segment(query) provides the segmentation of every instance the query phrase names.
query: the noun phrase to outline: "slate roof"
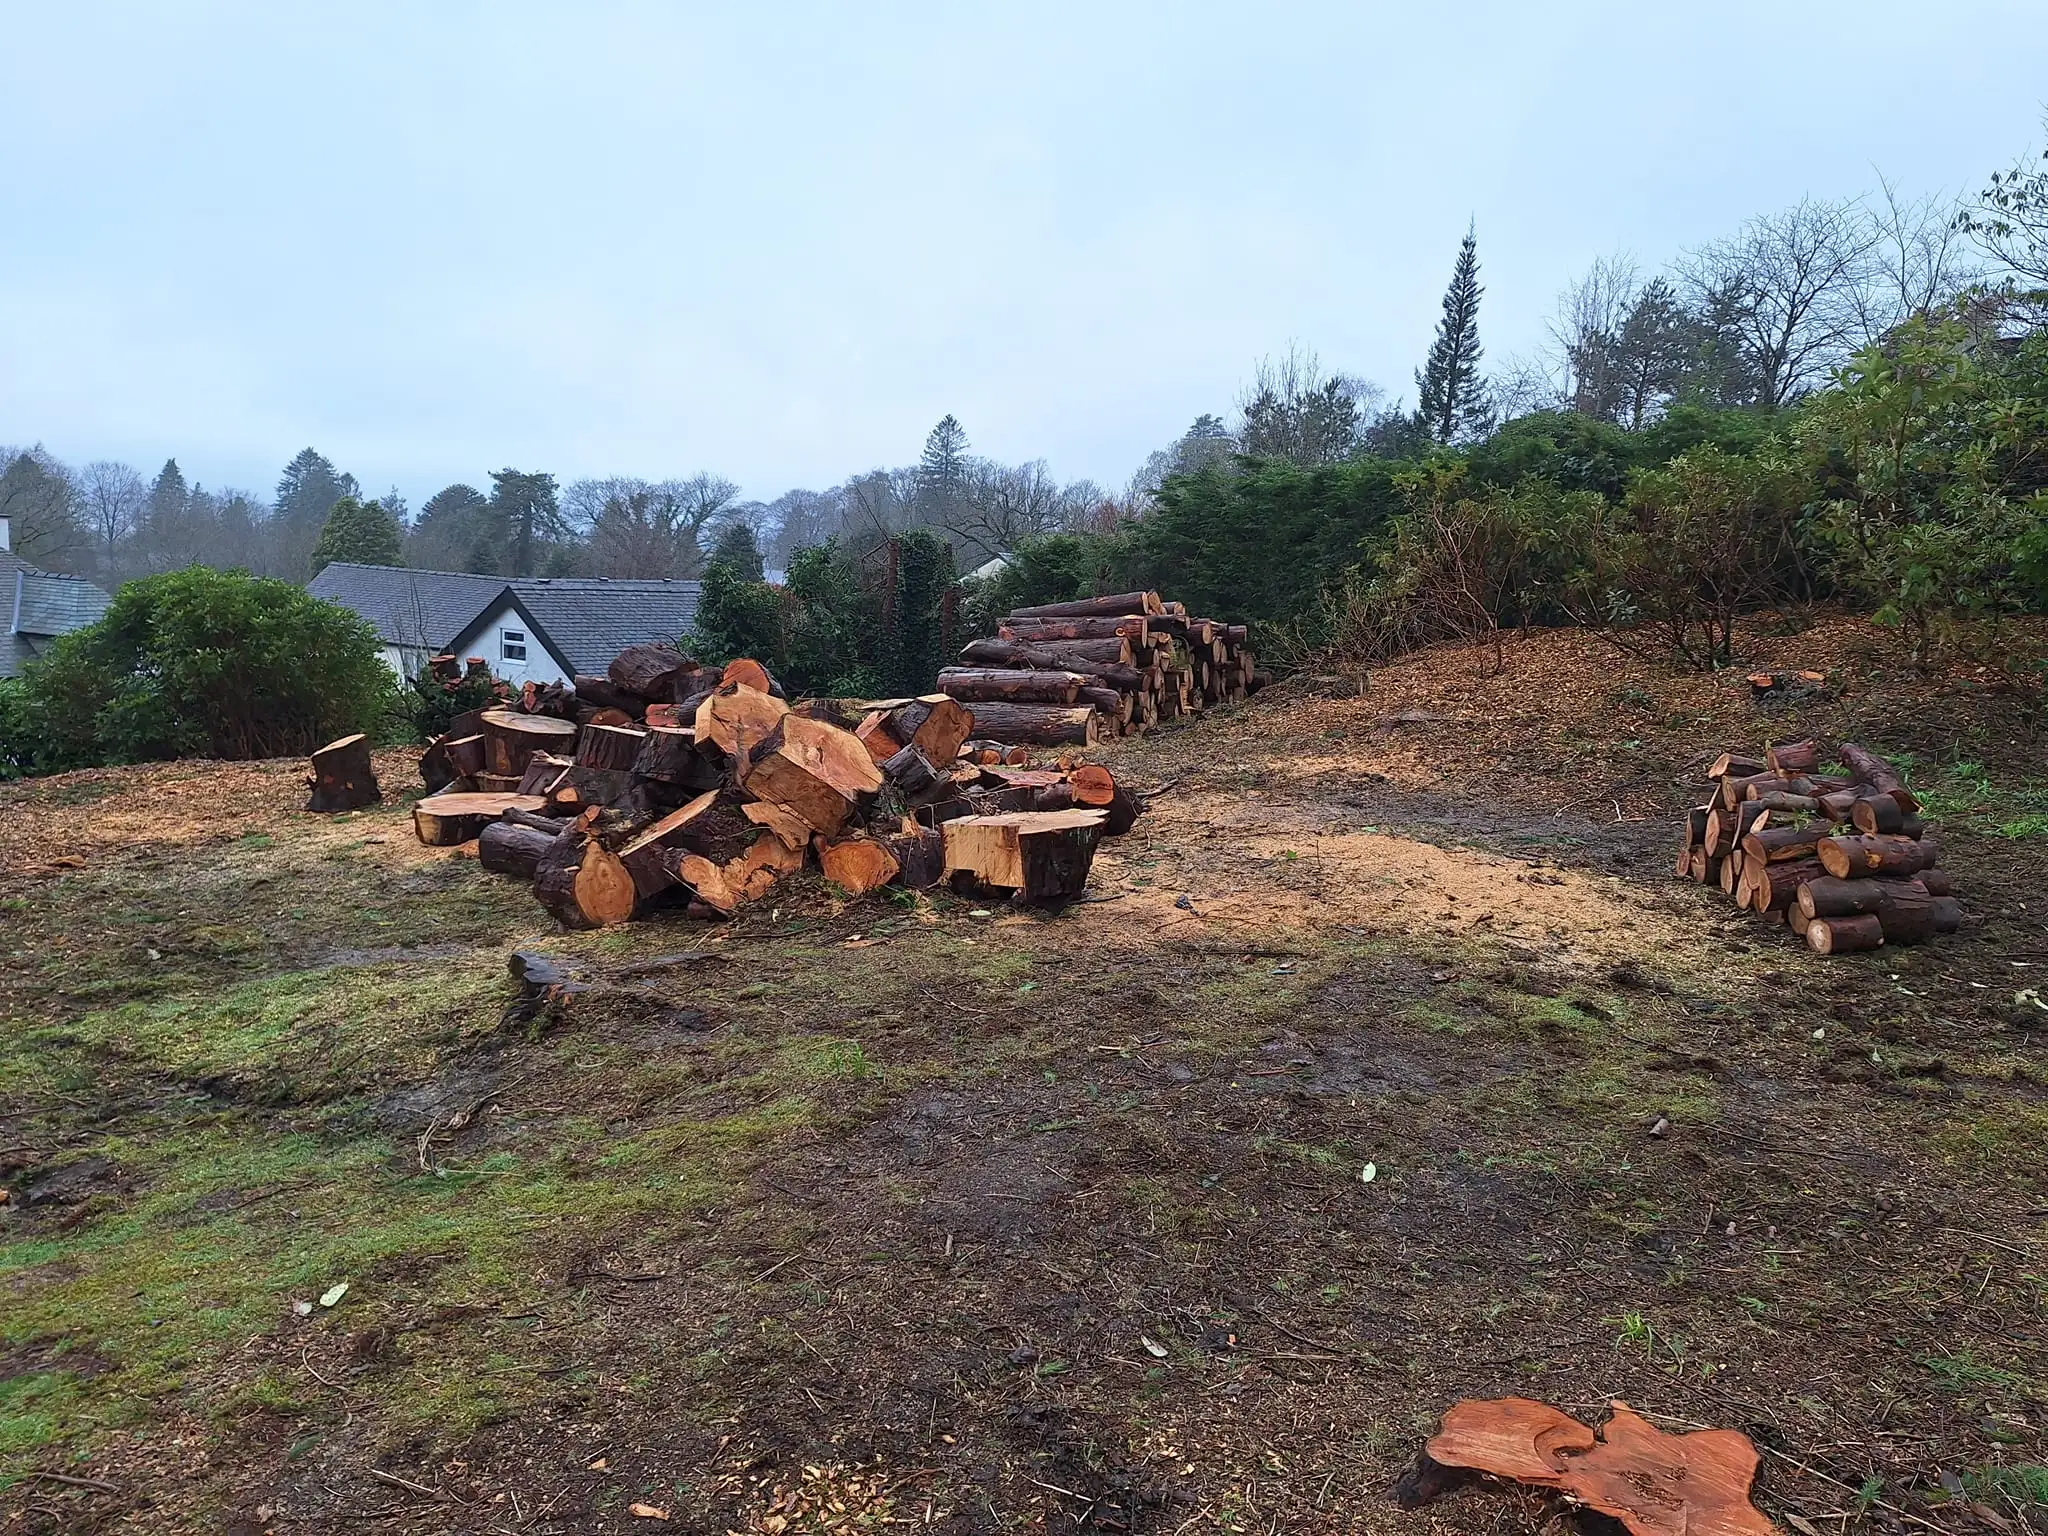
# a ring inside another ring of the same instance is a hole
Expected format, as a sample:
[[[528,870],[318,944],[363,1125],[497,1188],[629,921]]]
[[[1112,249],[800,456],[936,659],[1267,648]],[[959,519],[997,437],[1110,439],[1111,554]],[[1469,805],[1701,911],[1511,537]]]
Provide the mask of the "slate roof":
[[[38,643],[78,630],[100,619],[112,600],[104,590],[85,579],[45,572],[8,552],[0,551],[0,634],[0,677],[17,676],[24,664],[47,647]]]
[[[693,629],[702,585],[699,581],[674,579],[527,579],[509,583],[524,609],[555,651],[577,673],[602,674],[616,655],[628,645],[648,641],[679,641]]]
[[[629,644],[650,640],[676,640],[691,631],[702,585],[694,580],[504,578],[335,562],[324,569],[307,588],[314,595],[346,606],[372,622],[386,645],[455,652],[474,642],[472,633],[507,600],[516,602],[542,641],[571,672],[603,674],[612,658]]]
[[[509,584],[501,577],[335,562],[324,568],[307,587],[310,594],[349,608],[370,622],[387,645],[441,652],[489,608],[494,607]]]

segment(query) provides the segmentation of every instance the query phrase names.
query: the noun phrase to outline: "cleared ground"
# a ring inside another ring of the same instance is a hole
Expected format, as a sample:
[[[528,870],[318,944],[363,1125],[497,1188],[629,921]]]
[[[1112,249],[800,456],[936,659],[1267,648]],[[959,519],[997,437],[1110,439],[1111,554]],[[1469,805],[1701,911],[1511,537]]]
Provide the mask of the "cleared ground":
[[[1902,675],[1873,631],[1845,622],[1749,643],[1758,660],[1835,668],[1829,690],[1765,713],[1739,678],[1681,677],[1626,662],[1584,635],[1540,635],[1514,647],[1503,679],[1446,650],[1376,673],[1358,698],[1295,686],[1108,754],[1131,782],[1163,791],[1136,831],[1099,858],[1090,901],[1048,918],[942,898],[840,904],[814,883],[722,930],[676,920],[566,938],[522,890],[411,839],[405,804],[333,820],[302,815],[298,765],[163,765],[0,788],[0,1241],[0,1490],[10,1531],[1470,1531],[1527,1528],[1529,1508],[1483,1492],[1403,1515],[1384,1491],[1449,1400],[1519,1391],[1593,1414],[1613,1395],[1668,1424],[1731,1424],[1766,1448],[1761,1502],[1804,1536],[1854,1525],[2016,1528],[2048,1494],[2048,1006],[2048,805],[2041,721],[1989,674]],[[1814,728],[1912,758],[1972,921],[1954,941],[1822,963],[1668,874],[1671,820],[1712,749]],[[653,973],[661,996],[521,1017],[505,965],[523,947],[603,973],[692,949],[708,957]],[[415,788],[403,754],[389,755],[387,786]]]

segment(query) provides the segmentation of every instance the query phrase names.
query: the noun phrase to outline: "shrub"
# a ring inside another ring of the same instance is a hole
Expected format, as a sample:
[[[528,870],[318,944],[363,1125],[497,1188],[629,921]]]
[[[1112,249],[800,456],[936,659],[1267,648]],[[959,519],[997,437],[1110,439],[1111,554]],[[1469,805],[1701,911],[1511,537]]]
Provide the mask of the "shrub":
[[[196,567],[127,583],[98,623],[63,638],[29,668],[0,716],[0,726],[17,733],[0,755],[39,773],[95,764],[198,755],[234,759],[306,754],[339,734],[376,730],[395,705],[394,686],[374,630],[352,612],[311,597],[291,583]]]
[[[425,742],[446,733],[453,720],[459,715],[496,706],[511,699],[513,692],[510,683],[494,678],[481,660],[474,660],[462,673],[452,677],[437,676],[430,668],[421,670],[406,683],[405,705],[414,738]]]

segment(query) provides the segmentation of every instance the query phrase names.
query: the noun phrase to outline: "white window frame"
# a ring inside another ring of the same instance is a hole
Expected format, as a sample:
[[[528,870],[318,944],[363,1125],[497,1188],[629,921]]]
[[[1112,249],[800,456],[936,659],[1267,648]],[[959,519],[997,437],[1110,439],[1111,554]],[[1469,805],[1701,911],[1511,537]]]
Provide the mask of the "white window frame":
[[[526,662],[528,654],[528,635],[524,630],[500,629],[500,662],[516,662],[522,664]]]

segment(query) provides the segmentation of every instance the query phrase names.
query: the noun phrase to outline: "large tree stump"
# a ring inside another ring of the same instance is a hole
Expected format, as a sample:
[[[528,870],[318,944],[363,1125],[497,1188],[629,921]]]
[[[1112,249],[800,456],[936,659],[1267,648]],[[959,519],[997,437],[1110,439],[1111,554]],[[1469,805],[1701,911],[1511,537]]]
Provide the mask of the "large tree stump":
[[[1073,899],[1083,892],[1105,816],[1100,810],[1021,812],[957,819],[943,823],[946,875],[957,884],[1011,891],[1022,901],[1040,903]]]
[[[943,832],[907,823],[901,832],[881,834],[877,839],[898,862],[898,882],[909,890],[926,890],[940,885],[945,877],[945,846]]]
[[[539,812],[546,802],[536,796],[490,793],[450,793],[423,798],[415,804],[413,814],[416,833],[420,842],[432,846],[454,846],[477,838],[485,827],[511,808]]]
[[[508,710],[489,710],[481,718],[487,772],[515,778],[522,777],[529,760],[536,751],[558,752],[572,747],[579,730],[574,723],[551,716],[522,714]]]
[[[557,836],[536,864],[535,892],[540,902],[566,929],[590,929],[626,922],[632,916],[638,896],[634,882],[620,860],[601,846],[580,824]]]
[[[381,803],[381,794],[372,765],[368,737],[360,733],[335,740],[314,752],[310,760],[312,772],[308,780],[311,796],[307,809],[314,812],[333,813],[365,809]]]

